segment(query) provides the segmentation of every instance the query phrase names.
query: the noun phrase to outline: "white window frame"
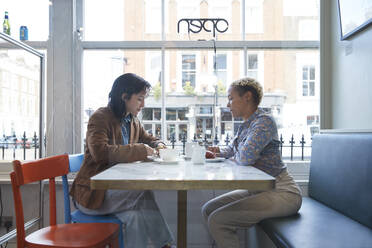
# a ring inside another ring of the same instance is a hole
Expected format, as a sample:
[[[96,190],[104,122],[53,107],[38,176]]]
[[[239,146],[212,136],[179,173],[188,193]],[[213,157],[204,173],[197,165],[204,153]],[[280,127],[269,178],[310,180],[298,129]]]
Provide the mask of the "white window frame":
[[[240,56],[241,60],[241,76],[244,77],[248,76],[248,70],[249,72],[248,64],[249,66],[248,60],[248,56],[254,54],[258,55],[257,56],[257,78],[256,80],[260,83],[263,88],[264,86],[264,55],[265,51],[257,50],[250,50],[246,52],[246,57],[244,57],[244,53],[242,52]],[[244,65],[248,66],[246,67],[248,68],[244,68]],[[244,64],[244,60],[246,61]]]
[[[315,75],[314,75],[314,79],[311,79],[310,76],[311,75],[310,70],[313,69],[314,69],[314,74],[316,73],[315,65],[311,64],[312,65],[303,65],[302,68],[302,96],[305,97],[315,97],[316,91],[316,82]],[[304,70],[305,69],[307,69],[307,77],[309,78],[305,79],[303,78]],[[308,94],[304,95],[304,87],[305,83],[307,87],[307,93]],[[313,86],[313,90],[312,88],[311,86]]]
[[[199,51],[191,50],[185,51],[179,50],[181,51],[177,51],[177,63],[176,70],[177,84],[176,91],[179,92],[184,92],[184,90],[182,84],[182,71],[183,73],[182,64],[182,56],[185,55],[195,55],[195,64],[196,62],[195,69],[196,74],[195,77],[195,86],[194,91],[197,92],[201,92],[199,79],[198,76],[198,72],[200,72],[200,53]]]
[[[58,5],[52,3],[58,0],[51,0],[50,8],[54,10],[54,14],[59,16],[58,20],[62,23],[54,26],[53,22],[57,19],[50,16],[50,35],[53,37],[48,41],[30,41],[29,44],[36,49],[52,49],[47,51],[49,55],[53,54],[53,48],[50,44],[55,34],[65,34],[67,29],[74,34],[73,39],[60,43],[62,50],[74,44],[74,49],[64,57],[56,58],[54,62],[49,59],[47,71],[48,75],[55,75],[57,72],[59,77],[70,79],[74,84],[74,90],[73,100],[75,108],[73,113],[78,113],[82,96],[80,93],[81,84],[82,80],[81,59],[82,52],[87,49],[162,49],[162,61],[165,61],[165,54],[168,49],[178,49],[176,53],[180,53],[187,48],[198,54],[198,49],[210,49],[210,44],[192,40],[188,41],[161,41],[157,42],[149,41],[138,41],[134,42],[126,41],[88,41],[80,40],[78,31],[83,25],[83,21],[82,0],[71,1],[58,1]],[[319,41],[312,41],[308,42],[300,41],[287,41],[283,40],[273,41],[255,41],[245,40],[244,30],[240,41],[216,41],[216,46],[220,49],[232,49],[244,51],[250,51],[250,49],[263,51],[266,49],[319,49]],[[76,133],[69,128],[71,127],[67,125],[55,131],[48,129],[49,133],[53,138],[53,132],[66,133],[70,133],[72,137],[77,138],[72,140],[69,146],[74,148],[74,152],[81,152],[78,139],[82,139],[84,133],[80,131]],[[54,151],[66,150],[64,144],[55,139],[48,142]],[[58,13],[65,13],[71,6],[76,7],[76,16],[72,17],[76,22],[71,25],[71,15],[58,15]],[[74,70],[59,69],[66,66],[65,60],[73,55],[73,64],[69,64]],[[73,119],[76,129],[82,124],[83,118],[77,117]],[[67,101],[71,101],[70,95],[67,94],[61,97]],[[182,8],[182,4],[186,3],[189,4],[189,1],[179,1],[178,8]],[[195,14],[199,17],[200,7],[198,3]],[[240,5],[249,4],[249,0],[241,0]],[[48,82],[52,82],[54,77],[48,76]],[[201,70],[198,68],[200,64],[197,58],[197,72]],[[177,75],[177,83],[179,84],[181,75]],[[67,84],[62,87],[68,90],[70,86]],[[245,56],[242,56],[242,65],[246,59]],[[165,65],[162,65],[163,70],[167,73]],[[59,116],[55,115],[57,122]],[[166,137],[164,132],[161,137]],[[50,67],[52,61],[54,66]],[[178,65],[177,72],[180,72]],[[177,59],[177,64],[181,60]],[[244,73],[244,69],[239,71]],[[61,96],[56,97],[60,100]],[[241,24],[245,23],[244,19]],[[179,85],[179,89],[183,86]],[[55,122],[47,124],[51,125]]]
[[[298,100],[307,101],[319,101],[320,97],[320,82],[319,75],[320,77],[319,68],[319,61],[318,57],[314,54],[304,53],[297,53],[296,56],[296,79],[297,85],[296,89],[297,93],[296,95]],[[303,96],[303,67],[309,65],[314,66],[315,70],[315,84],[314,96]]]

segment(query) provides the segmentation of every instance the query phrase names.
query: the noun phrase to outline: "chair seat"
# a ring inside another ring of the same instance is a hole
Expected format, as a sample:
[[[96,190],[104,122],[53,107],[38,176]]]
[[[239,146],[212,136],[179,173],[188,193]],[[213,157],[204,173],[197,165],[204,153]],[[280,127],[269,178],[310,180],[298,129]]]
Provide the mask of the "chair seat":
[[[65,248],[70,247],[77,247],[81,248],[88,247],[104,247],[110,240],[117,239],[119,233],[119,229],[117,224],[109,223],[76,223],[72,224],[61,224],[53,226],[46,227],[42,229],[36,231],[27,236],[26,239],[27,247],[61,247]],[[115,247],[118,247],[118,244],[115,244]]]

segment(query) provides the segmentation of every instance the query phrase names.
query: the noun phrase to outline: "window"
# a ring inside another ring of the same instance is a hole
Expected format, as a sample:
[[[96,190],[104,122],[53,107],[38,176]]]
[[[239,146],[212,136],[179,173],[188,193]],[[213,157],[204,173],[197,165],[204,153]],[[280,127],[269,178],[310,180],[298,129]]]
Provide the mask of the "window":
[[[151,108],[143,108],[141,112],[142,112],[142,120],[153,120],[153,109]]]
[[[217,43],[224,45],[217,48],[217,77],[227,84],[246,75],[256,78],[264,86],[264,96],[261,106],[265,108],[278,109],[277,116],[283,120],[282,129],[289,133],[297,130],[301,133],[311,128],[306,125],[308,116],[318,116],[319,95],[319,51],[317,47],[319,36],[319,0],[277,0],[273,1],[255,0],[241,0],[235,1],[213,0],[208,1],[192,0],[144,0],[108,1],[103,4],[96,1],[55,1],[53,7],[54,13],[76,13],[76,23],[83,26],[84,40],[61,42],[63,49],[70,48],[71,42],[76,42],[78,49],[73,49],[67,53],[76,57],[74,68],[83,66],[83,70],[74,70],[72,75],[65,69],[61,78],[83,78],[82,86],[79,80],[75,81],[78,94],[81,85],[84,93],[81,100],[76,93],[76,102],[84,101],[83,112],[85,116],[74,118],[86,122],[93,111],[100,107],[107,105],[108,95],[114,79],[119,75],[126,72],[133,72],[143,77],[152,84],[153,89],[146,101],[142,116],[142,123],[157,136],[167,141],[168,126],[178,141],[186,129],[189,142],[197,131],[197,124],[201,129],[201,133],[210,135],[213,139],[216,126],[219,141],[228,132],[234,133],[242,120],[232,117],[228,110],[222,111],[226,104],[226,97],[217,94],[218,106],[214,106],[214,81],[201,79],[202,72],[208,75],[213,74],[213,55],[211,34],[202,30],[199,34],[188,33],[183,22],[177,34],[177,21],[182,18],[198,18],[221,17],[229,20],[229,30],[224,33],[217,33]],[[8,8],[13,37],[18,38],[19,25],[27,25],[29,30],[29,39],[43,41],[48,40],[48,0],[3,0],[0,9],[0,13],[4,13],[4,6]],[[0,119],[6,132],[11,129],[16,132],[19,123],[8,121],[8,113],[13,114],[22,103],[18,94],[23,86],[11,70],[2,66],[13,49],[6,49],[0,44],[1,89],[3,106]],[[58,22],[50,36],[61,34],[67,29],[71,31],[70,21],[71,15],[53,20]],[[161,16],[163,7],[165,16],[165,41],[160,34],[162,27]],[[38,114],[38,98],[32,97],[33,111]],[[40,94],[36,78],[36,84],[32,94]],[[311,70],[310,66],[314,66],[315,79],[311,81]],[[190,82],[191,89],[184,91],[185,82]],[[36,42],[36,46],[46,46],[44,42]],[[58,143],[52,141],[57,150],[61,150]],[[162,77],[164,85],[156,87]],[[308,71],[307,79],[304,79],[304,69]],[[63,65],[64,57],[56,58]],[[242,33],[243,23],[245,27],[245,38]],[[68,94],[62,98],[67,100],[71,94]],[[30,9],[37,9],[37,14],[33,13]],[[29,98],[25,98],[27,106],[30,102]],[[55,130],[64,133],[69,130]],[[62,89],[70,88],[59,85]],[[200,106],[207,106],[200,111]],[[81,126],[77,122],[75,127]]]
[[[226,139],[228,136],[230,141],[232,140],[230,139],[234,136],[233,129],[232,115],[229,109],[227,108],[220,108],[221,114],[220,112],[221,120],[221,143],[224,144],[225,144]]]
[[[252,33],[262,33],[263,31],[263,0],[248,0],[250,1],[245,1],[246,8],[245,13],[245,19],[246,17],[245,24],[245,31],[247,34]]]
[[[196,84],[195,85],[196,77],[196,56],[191,54],[185,54],[183,55],[182,56],[182,87],[183,89],[186,85],[195,88]]]
[[[216,54],[216,58],[213,59],[213,63],[217,64],[216,65],[216,68],[217,84],[221,84],[224,86],[226,86],[227,82],[227,55],[225,54]]]
[[[144,124],[143,126],[146,131],[150,134],[153,134],[152,128],[152,124]]]
[[[309,65],[302,67],[302,89],[303,89],[302,94],[304,96],[315,96],[315,66]]]
[[[181,141],[182,141],[185,136],[187,140],[187,124],[180,124],[179,127],[179,131],[178,140]]]
[[[221,111],[221,121],[232,121],[232,115],[229,109],[227,108],[222,108],[220,109]]]
[[[159,124],[155,124],[155,137],[159,138],[160,140],[162,138],[161,131],[161,125]]]
[[[158,83],[160,87],[161,79],[161,55],[160,51],[147,51],[146,54],[146,80],[149,81],[152,86],[152,87],[156,87]]]
[[[307,125],[319,125],[319,115],[310,115],[308,116],[307,117]]]
[[[209,115],[213,113],[213,106],[200,106],[199,110],[199,114],[203,114],[202,115],[204,114]]]
[[[83,42],[84,56],[84,82],[88,87],[83,87],[85,91],[85,109],[98,107],[107,104],[107,95],[114,79],[121,73],[132,72],[141,76],[151,83],[152,90],[145,103],[145,107],[142,112],[142,123],[157,137],[163,136],[164,141],[169,145],[173,134],[178,146],[184,132],[189,142],[197,133],[197,138],[216,137],[222,142],[227,136],[232,137],[243,120],[239,118],[233,118],[228,108],[226,96],[222,94],[215,94],[216,77],[218,86],[225,85],[225,92],[231,82],[245,76],[253,77],[265,86],[261,107],[273,110],[279,129],[292,133],[294,129],[302,131],[309,128],[306,124],[307,116],[318,115],[316,105],[319,95],[318,76],[318,49],[314,45],[318,40],[314,26],[319,22],[318,11],[314,16],[313,9],[318,10],[318,0],[303,0],[313,6],[306,15],[289,16],[287,7],[294,2],[285,0],[271,1],[256,0],[226,1],[221,0],[205,1],[192,0],[188,1],[178,0],[173,1],[147,0],[140,2],[133,0],[118,3],[114,2],[107,9],[114,8],[121,12],[109,28],[108,32],[118,29],[118,33],[107,38],[108,42]],[[229,19],[229,30],[224,33],[218,33],[216,58],[214,55],[211,34],[203,30],[199,34],[187,33],[186,23],[181,23],[180,34],[176,32],[178,20],[184,18],[218,18]],[[148,42],[156,39],[161,40],[161,3],[164,3],[165,17],[166,23],[164,28],[166,32],[164,41]],[[88,6],[84,11],[85,15],[99,16],[98,12],[92,15]],[[303,67],[307,67],[308,72],[307,79],[303,78]],[[302,41],[311,38],[316,41],[310,45]],[[241,28],[244,21],[246,35],[243,37]],[[132,40],[137,42],[130,43],[110,41],[123,41]],[[104,39],[97,34],[96,41]],[[85,5],[95,5],[85,0]],[[287,46],[286,40],[294,41]],[[112,19],[104,17],[110,24]],[[299,114],[299,109],[303,109],[303,114]],[[91,47],[96,45],[100,51]],[[198,43],[199,38],[206,40]],[[274,41],[269,44],[262,41],[268,41]],[[244,2],[246,8],[241,10]],[[164,85],[160,85],[162,77]],[[311,73],[315,73],[313,80]],[[215,99],[218,105],[214,106]],[[302,96],[305,91],[307,96]],[[223,48],[217,46],[223,44]],[[309,66],[313,66],[313,72]],[[162,110],[165,115],[161,116]]]
[[[171,141],[174,136],[174,138],[175,140],[177,136],[176,135],[176,125],[174,124],[167,124],[167,136],[166,136],[168,141]]]
[[[177,111],[178,110],[174,109],[167,108],[166,113],[166,120],[176,120]]]
[[[247,64],[248,68],[247,72],[247,76],[253,78],[257,80],[258,78],[258,55],[256,54],[248,54],[248,62]]]
[[[147,132],[153,135],[158,138],[161,138],[161,126],[160,122],[161,118],[161,110],[162,109],[158,108],[144,107],[146,108],[143,108],[139,117],[142,122],[144,127]],[[145,107],[149,105],[145,103]]]
[[[184,120],[188,120],[188,117],[186,117],[187,109],[178,109],[178,116],[177,120],[184,121]]]

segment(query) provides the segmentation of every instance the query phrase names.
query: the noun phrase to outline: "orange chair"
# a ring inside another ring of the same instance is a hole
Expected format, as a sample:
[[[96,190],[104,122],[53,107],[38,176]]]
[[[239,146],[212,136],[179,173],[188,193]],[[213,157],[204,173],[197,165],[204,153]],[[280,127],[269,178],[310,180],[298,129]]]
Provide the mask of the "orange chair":
[[[55,177],[61,176],[67,174],[69,170],[69,160],[68,155],[59,155],[21,164],[18,160],[13,161],[13,167],[14,171],[10,173],[14,198],[14,202],[16,218],[17,240],[17,247],[20,248],[26,247],[41,248],[61,247],[65,248],[69,247],[78,248],[95,247],[93,248],[106,247],[118,248],[119,244],[118,235],[119,237],[119,225],[112,223],[84,223],[62,224],[56,224],[56,200]],[[45,179],[49,179],[50,215],[50,226],[38,230],[25,237],[24,218],[20,186]]]

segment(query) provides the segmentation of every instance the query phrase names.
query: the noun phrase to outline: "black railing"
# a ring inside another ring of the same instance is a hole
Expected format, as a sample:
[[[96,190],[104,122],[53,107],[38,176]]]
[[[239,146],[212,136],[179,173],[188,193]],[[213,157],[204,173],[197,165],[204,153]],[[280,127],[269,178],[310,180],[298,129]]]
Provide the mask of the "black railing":
[[[39,139],[35,132],[32,137],[27,138],[25,131],[21,137],[3,135],[0,139],[0,143],[1,159],[4,160],[21,159],[25,160],[28,159],[37,159],[39,151]],[[300,139],[296,140],[293,133],[290,138],[286,140],[280,135],[279,143],[281,154],[283,159],[296,160],[304,160],[310,158],[311,148],[311,141],[308,146],[303,134]],[[231,143],[233,138],[227,134],[221,144],[217,136],[208,139],[206,135],[202,138],[198,138],[195,133],[192,141],[207,146],[214,145],[227,146]],[[180,147],[182,154],[185,154],[185,147],[188,139],[184,133],[179,141],[176,140],[175,134],[171,134],[169,142],[170,142],[169,146],[172,148]]]
[[[39,138],[34,131],[34,136],[28,138],[25,131],[22,136],[18,137],[15,135],[9,136],[3,135],[0,139],[0,144],[1,156],[2,160],[23,159],[23,160],[30,159],[37,159],[39,152]]]
[[[310,145],[306,145],[306,141],[304,135],[301,135],[301,137],[298,141],[299,145],[295,145],[296,141],[293,134],[292,134],[290,139],[286,140],[280,135],[279,143],[280,149],[281,154],[284,159],[296,160],[300,160],[304,161],[306,159],[310,159],[311,149],[311,141]],[[232,141],[233,137],[231,137],[227,134],[225,139],[224,139],[222,144],[218,144],[221,142],[218,139],[217,135],[212,139],[208,139],[206,135],[202,138],[198,138],[195,133],[192,142],[196,142],[202,145],[208,146],[213,145],[228,146]],[[173,149],[178,146],[181,147],[182,154],[185,154],[186,135],[182,135],[180,141],[176,141],[174,133],[172,134],[169,141],[170,145]]]

